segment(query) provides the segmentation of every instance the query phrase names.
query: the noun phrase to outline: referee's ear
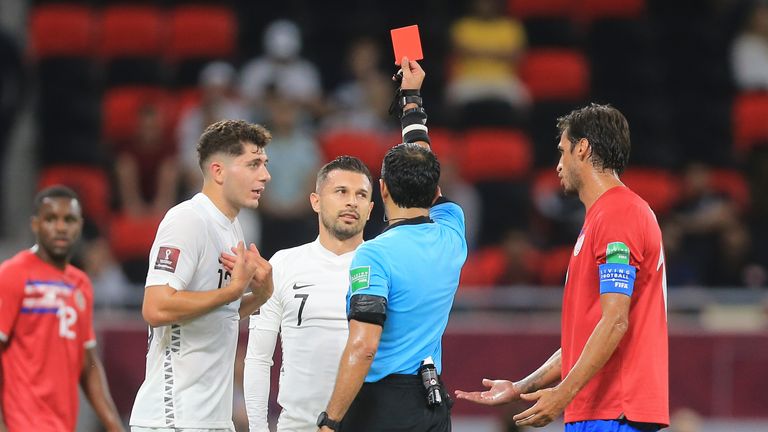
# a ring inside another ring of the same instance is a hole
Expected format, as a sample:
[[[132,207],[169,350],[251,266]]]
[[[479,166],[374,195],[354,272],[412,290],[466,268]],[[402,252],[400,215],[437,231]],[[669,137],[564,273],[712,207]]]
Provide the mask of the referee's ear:
[[[390,195],[387,187],[386,184],[383,180],[384,179],[379,179],[381,196],[383,201],[387,199]]]

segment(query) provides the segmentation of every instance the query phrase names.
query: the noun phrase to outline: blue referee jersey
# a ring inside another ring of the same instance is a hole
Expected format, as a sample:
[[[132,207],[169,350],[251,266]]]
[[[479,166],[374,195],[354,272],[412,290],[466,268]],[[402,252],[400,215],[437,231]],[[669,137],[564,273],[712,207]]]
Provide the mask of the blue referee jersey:
[[[363,243],[357,250],[350,268],[350,287],[347,300],[348,312],[351,296],[360,295],[380,296],[387,299],[386,318],[383,328],[379,347],[365,382],[375,382],[391,374],[417,374],[422,361],[429,356],[433,357],[438,373],[442,371],[441,356],[441,342],[458,285],[461,270],[467,255],[464,213],[458,205],[441,198],[430,210],[429,217],[418,217],[394,224],[374,239]]]

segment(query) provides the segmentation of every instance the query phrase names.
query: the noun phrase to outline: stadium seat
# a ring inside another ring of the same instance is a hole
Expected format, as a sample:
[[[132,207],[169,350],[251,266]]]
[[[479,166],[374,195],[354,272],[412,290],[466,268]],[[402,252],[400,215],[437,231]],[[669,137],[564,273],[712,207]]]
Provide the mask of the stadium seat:
[[[144,104],[159,104],[164,109],[169,109],[172,105],[168,94],[164,89],[157,87],[130,86],[110,89],[104,96],[102,112],[103,122],[103,134],[107,141],[114,142],[131,138],[136,131],[138,110]]]
[[[84,215],[101,228],[106,228],[110,215],[109,205],[110,199],[109,181],[106,173],[101,169],[96,167],[75,165],[53,165],[41,170],[37,188],[42,189],[53,185],[60,184],[70,187],[77,192],[82,202]]]
[[[172,62],[179,62],[184,60],[205,58],[210,59],[229,58],[233,56],[236,49],[237,21],[232,11],[226,7],[218,6],[191,5],[177,7],[170,13],[169,38],[166,50],[166,55]]]
[[[768,92],[746,92],[737,96],[733,103],[732,112],[732,118],[733,140],[736,152],[742,154],[747,154],[754,146],[761,145],[768,145]]]
[[[514,17],[523,19],[528,18],[557,17],[566,17],[571,15],[574,11],[578,0],[508,0],[508,12]]]
[[[389,148],[396,143],[391,141],[391,136],[386,136],[373,132],[365,130],[343,129],[335,129],[323,133],[318,137],[318,141],[327,162],[341,155],[350,155],[360,158],[369,168],[374,177],[380,176],[380,170],[384,155]]]
[[[162,84],[165,78],[165,69],[161,60],[164,41],[164,15],[158,8],[148,5],[118,5],[105,8],[102,14],[98,52],[104,62],[107,86],[137,84]]]
[[[542,253],[542,256],[537,267],[539,272],[537,276],[539,284],[546,286],[563,286],[573,250],[573,246],[559,246]]]
[[[536,49],[528,52],[523,61],[520,72],[521,77],[528,89],[534,102],[541,101],[574,101],[584,99],[589,93],[590,76],[588,63],[584,55],[577,51],[565,49]]]
[[[494,246],[481,249],[470,253],[465,264],[462,269],[460,280],[460,286],[462,290],[480,288],[491,288],[495,286],[504,272],[506,264],[506,259],[503,251],[500,247]]]
[[[82,5],[68,4],[48,4],[34,7],[31,13],[29,30],[31,42],[32,56],[38,60],[50,57],[87,57],[92,55],[94,51],[96,26],[94,16],[90,8]]]
[[[645,10],[645,0],[577,0],[577,8],[576,6],[577,18],[579,21],[588,23],[597,20],[610,18],[636,19],[641,17]]]
[[[665,170],[649,168],[630,168],[621,175],[621,181],[646,201],[654,211],[658,215],[664,214],[674,206],[680,195],[680,182],[675,176]]]
[[[736,170],[728,169],[713,169],[710,174],[710,185],[715,191],[728,195],[738,207],[742,211],[749,208],[751,201],[749,186],[742,173]]]
[[[518,180],[527,174],[532,162],[532,152],[530,140],[522,131],[510,129],[472,129],[464,133],[464,143],[459,153],[463,156],[459,157],[461,174],[469,182]]]
[[[146,260],[155,237],[156,232],[163,215],[131,216],[123,214],[119,214],[114,217],[111,222],[109,228],[109,243],[115,257],[120,261],[125,261],[137,259]]]
[[[118,5],[105,8],[101,17],[99,44],[99,54],[105,60],[126,57],[158,57],[162,56],[164,17],[158,8],[146,5]]]

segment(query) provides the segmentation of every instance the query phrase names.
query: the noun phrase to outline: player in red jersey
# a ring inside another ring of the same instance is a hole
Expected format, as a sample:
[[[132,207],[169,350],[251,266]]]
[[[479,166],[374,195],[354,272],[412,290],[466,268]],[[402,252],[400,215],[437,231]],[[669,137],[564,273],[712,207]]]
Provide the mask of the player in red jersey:
[[[92,285],[86,274],[69,264],[74,244],[80,235],[83,222],[79,200],[74,192],[66,187],[54,186],[41,191],[35,198],[35,212],[30,224],[37,240],[33,249],[22,251],[0,265],[0,409],[0,432],[58,432],[75,430],[78,411],[78,381],[108,432],[124,430],[108,389],[103,367],[95,348],[96,341],[92,324]]]
[[[573,251],[564,289],[561,346],[539,369],[520,381],[482,380],[488,390],[480,392],[456,391],[457,398],[488,405],[496,405],[519,399],[535,402],[533,406],[514,417],[518,425],[544,426],[565,411],[566,431],[655,431],[669,424],[668,395],[668,344],[666,310],[666,278],[661,233],[654,214],[646,202],[622,184],[619,177],[628,160],[630,149],[629,129],[625,117],[617,110],[609,106],[592,104],[558,119],[560,160],[556,169],[566,192],[577,194],[587,210],[584,224]]]

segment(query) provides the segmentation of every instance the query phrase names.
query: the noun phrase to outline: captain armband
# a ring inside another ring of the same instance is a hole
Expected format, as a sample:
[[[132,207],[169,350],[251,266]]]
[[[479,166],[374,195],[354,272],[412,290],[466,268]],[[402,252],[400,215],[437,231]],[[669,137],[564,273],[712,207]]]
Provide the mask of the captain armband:
[[[348,320],[353,320],[383,326],[386,319],[386,315],[387,299],[381,296],[359,294],[351,296],[348,316]]]
[[[618,263],[606,263],[599,266],[600,294],[613,293],[617,293],[624,294],[631,297],[633,292],[636,275],[636,269],[633,265]]]

